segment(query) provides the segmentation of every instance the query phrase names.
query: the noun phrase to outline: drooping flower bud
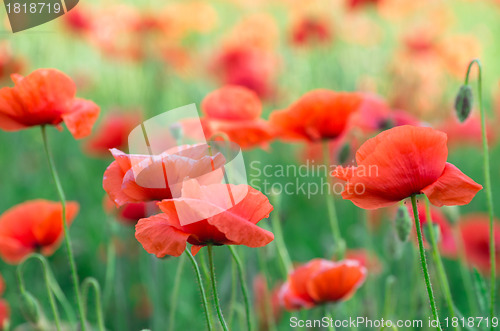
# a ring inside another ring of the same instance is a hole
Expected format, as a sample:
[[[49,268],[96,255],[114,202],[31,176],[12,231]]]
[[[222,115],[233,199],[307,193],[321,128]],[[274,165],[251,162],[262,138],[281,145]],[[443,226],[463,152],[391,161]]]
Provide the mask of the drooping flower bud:
[[[468,85],[462,85],[456,97],[455,102],[455,108],[457,117],[460,122],[464,122],[469,116],[472,110],[473,102],[473,95],[472,88]]]
[[[412,221],[408,212],[407,208],[404,206],[400,206],[398,209],[396,217],[395,224],[396,232],[398,237],[401,242],[406,242],[408,239],[411,232],[412,226]]]
[[[23,314],[27,321],[28,321],[34,325],[38,325],[41,319],[41,311],[40,304],[34,296],[28,292],[21,293],[20,307]]]

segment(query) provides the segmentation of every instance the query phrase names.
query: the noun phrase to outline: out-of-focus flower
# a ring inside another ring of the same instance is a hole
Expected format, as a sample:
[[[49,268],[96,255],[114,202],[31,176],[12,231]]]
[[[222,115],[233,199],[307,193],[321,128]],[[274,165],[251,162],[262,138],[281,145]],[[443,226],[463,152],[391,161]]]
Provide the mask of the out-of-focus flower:
[[[149,202],[128,203],[122,206],[117,208],[113,201],[106,195],[103,200],[103,206],[105,211],[112,214],[115,214],[120,222],[126,225],[134,225],[142,218],[146,218],[159,212],[160,211],[155,201]]]
[[[273,208],[264,194],[246,185],[215,184],[201,187],[196,180],[184,181],[181,197],[169,200],[164,200],[158,203],[162,213],[140,220],[136,226],[136,237],[148,253],[154,254],[160,258],[166,255],[179,256],[185,251],[187,242],[193,245],[191,250],[194,255],[203,247],[209,244],[220,245],[244,245],[250,247],[263,247],[275,239],[272,233],[257,226],[258,222],[268,217]],[[231,201],[225,199],[230,191]],[[239,203],[232,203],[233,199]],[[205,215],[211,215],[205,219]]]
[[[439,247],[440,251],[443,255],[451,258],[456,257],[457,253],[457,244],[456,244],[452,228],[448,221],[441,211],[437,208],[431,208],[431,214],[432,222],[439,227],[440,232],[440,236]],[[425,245],[429,245],[428,241],[425,237],[424,227],[427,227],[427,223],[428,221],[426,216],[425,205],[421,203],[418,207],[418,213],[423,236],[424,236]],[[408,210],[411,218],[414,224],[413,212],[410,204],[408,204]],[[416,239],[416,233],[414,233],[415,237]]]
[[[0,255],[4,261],[13,264],[17,264],[28,255],[34,252],[39,252],[47,256],[52,254],[58,248],[63,235],[62,208],[60,203],[40,199],[25,202],[17,205],[4,212],[0,217]],[[68,226],[72,221],[78,212],[79,206],[77,202],[68,202],[66,208],[66,215]]]
[[[383,31],[377,22],[370,17],[357,12],[347,14],[339,29],[338,36],[344,41],[353,44],[357,44],[366,47],[377,45],[381,42],[383,35]]]
[[[262,50],[266,50],[270,51],[274,49],[278,43],[279,31],[274,17],[268,14],[259,13],[249,15],[238,21],[238,24],[234,26],[224,38],[222,42],[224,48],[230,48],[244,46]],[[263,30],[267,33],[262,33]]]
[[[361,266],[365,267],[370,274],[379,274],[382,270],[382,265],[376,254],[372,252],[365,249],[348,249],[345,254],[345,258],[349,260],[353,260],[358,261]]]
[[[103,117],[102,122],[93,136],[87,141],[85,146],[87,151],[92,154],[102,156],[108,156],[110,149],[114,148],[122,150],[126,148],[128,141],[128,136],[133,129],[141,122],[141,116],[138,112],[130,113],[112,112]]]
[[[246,87],[256,92],[260,97],[267,98],[273,95],[275,91],[274,84],[274,79],[276,75],[279,62],[276,55],[272,51],[245,45],[239,45],[222,48],[216,55],[211,66],[211,70],[223,84],[230,85],[238,85]]]
[[[346,4],[349,9],[359,9],[366,6],[376,4],[383,1],[379,0],[346,0]]]
[[[92,13],[88,12],[90,11],[81,4],[80,5],[67,12],[62,18],[62,21],[66,27],[68,27],[71,32],[82,35],[82,36],[89,32],[92,27],[93,21],[92,19],[93,17]]]
[[[39,69],[24,77],[15,73],[11,76],[16,86],[0,88],[0,129],[7,131],[16,131],[39,125],[54,125],[59,128],[61,121],[65,123],[67,128],[76,139],[82,138],[90,134],[93,125],[99,114],[100,108],[91,101],[75,97],[76,89],[74,82],[62,72],[54,69]]]
[[[461,148],[465,146],[482,146],[482,135],[480,117],[472,115],[461,124],[454,116],[450,118],[436,128],[446,133],[448,137],[448,146],[451,148]],[[496,140],[496,136],[495,131],[491,123],[487,122],[487,138],[490,143]]]
[[[482,272],[488,273],[491,268],[490,261],[490,254],[489,247],[490,243],[489,239],[489,216],[486,214],[471,214],[463,217],[459,222],[459,226],[463,242],[466,257],[470,265],[475,267]],[[497,271],[500,270],[500,227],[496,226],[494,235],[495,245],[495,254]],[[494,221],[498,224],[498,220]]]
[[[332,38],[332,28],[330,25],[328,20],[318,16],[313,17],[301,17],[293,22],[291,30],[291,39],[292,43],[298,46],[315,45],[327,44],[331,42]]]
[[[195,178],[202,184],[212,184],[217,182],[222,173],[214,171],[224,165],[225,159],[220,152],[213,156],[209,155],[208,145],[198,144],[200,145],[184,145],[173,148],[159,155],[142,155],[126,154],[116,149],[110,150],[115,159],[105,171],[103,181],[103,188],[118,207],[132,202],[133,203],[153,201],[158,201],[180,196],[183,180]]]
[[[258,317],[259,325],[259,330],[269,330],[271,322],[275,325],[280,319],[282,312],[278,296],[279,286],[270,292],[267,281],[264,275],[259,274],[254,278],[253,285],[255,304],[255,310]]]
[[[270,122],[279,137],[286,140],[303,140],[312,142],[327,139],[335,139],[343,135],[352,114],[358,111],[363,101],[363,94],[347,92],[339,92],[323,89],[317,89],[307,93],[285,110],[278,110],[271,113],[270,118]]]
[[[267,121],[260,118],[262,111],[262,105],[257,95],[252,91],[243,87],[229,85],[216,90],[208,94],[203,101],[201,106],[205,116],[202,120],[204,125],[205,134],[209,137],[219,132],[226,133],[230,140],[234,142],[243,148],[251,148],[257,146],[265,146],[273,137],[273,133]]]
[[[9,306],[6,300],[0,299],[0,330],[6,330],[9,323],[10,311]],[[2,296],[4,292],[5,288],[5,283],[0,273],[0,296]]]
[[[392,205],[415,194],[425,194],[429,199],[431,203],[437,206],[448,205],[461,205],[468,204],[482,187],[464,174],[455,166],[447,162],[448,150],[446,144],[447,138],[445,133],[429,128],[404,125],[383,132],[364,143],[356,153],[357,167],[344,168],[340,166],[333,171],[334,176],[347,182],[342,197],[351,201],[359,207],[366,209],[375,209]]]
[[[281,287],[279,295],[280,301],[283,307],[288,310],[296,310],[304,308],[311,308],[317,305],[344,301],[350,298],[363,283],[366,276],[366,269],[357,260],[344,260],[336,262],[322,259],[314,259],[303,265],[298,267],[290,274],[288,279]]]
[[[475,36],[471,35],[453,35],[442,39],[437,46],[437,50],[442,60],[447,71],[457,79],[463,79],[464,73],[471,59],[477,58],[481,57],[481,45]]]
[[[0,81],[8,80],[11,74],[22,72],[25,66],[24,60],[18,56],[15,56],[12,52],[9,43],[5,41],[0,43]]]

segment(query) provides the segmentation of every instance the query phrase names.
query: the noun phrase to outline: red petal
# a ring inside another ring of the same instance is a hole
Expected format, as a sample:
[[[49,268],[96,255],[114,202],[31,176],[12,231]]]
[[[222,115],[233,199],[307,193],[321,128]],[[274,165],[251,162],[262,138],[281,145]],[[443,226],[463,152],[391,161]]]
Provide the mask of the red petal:
[[[157,215],[139,220],[136,226],[136,231],[135,238],[141,243],[143,247],[148,253],[155,254],[159,259],[166,255],[179,256],[186,250],[186,244],[189,234],[186,233],[170,225],[165,214],[159,214]]]
[[[93,102],[88,100],[80,99],[75,99],[72,104],[71,111],[66,113],[62,115],[62,119],[63,119],[68,129],[74,137],[76,139],[80,139],[88,136],[91,132],[93,126],[98,117],[100,112],[100,108]]]
[[[429,199],[431,203],[439,207],[445,205],[449,206],[456,205],[466,205],[472,200],[478,191],[482,189],[481,185],[477,183],[460,171],[457,167],[450,163],[446,163],[445,169],[440,177],[433,183],[421,190]]]

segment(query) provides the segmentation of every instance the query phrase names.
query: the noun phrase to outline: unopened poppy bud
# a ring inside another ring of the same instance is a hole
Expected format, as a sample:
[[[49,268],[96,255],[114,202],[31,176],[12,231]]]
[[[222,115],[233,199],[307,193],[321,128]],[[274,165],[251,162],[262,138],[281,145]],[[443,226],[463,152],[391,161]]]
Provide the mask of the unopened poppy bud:
[[[441,240],[441,232],[439,227],[437,224],[433,223],[432,225],[434,234],[435,240],[438,245]],[[430,234],[430,230],[427,224],[426,223],[423,227],[424,237],[427,238],[427,241],[430,242],[430,238],[431,238]]]
[[[35,325],[38,325],[41,319],[41,311],[40,304],[34,296],[28,292],[21,293],[21,300],[20,304],[22,312],[27,321]]]
[[[455,102],[455,108],[457,117],[460,122],[464,122],[469,116],[472,110],[473,100],[473,93],[471,87],[468,85],[462,85],[456,97]]]
[[[351,146],[349,142],[343,144],[338,154],[338,160],[339,164],[343,164],[347,162],[351,153]]]
[[[397,237],[398,235],[392,231],[386,236],[385,241],[385,249],[387,253],[387,255],[391,257],[394,260],[398,260],[401,258],[403,250],[403,244],[402,246],[400,239],[399,241]]]
[[[412,221],[408,212],[407,208],[404,206],[400,206],[398,209],[396,217],[395,224],[396,232],[398,237],[401,242],[406,242],[408,239],[411,232],[412,226]]]
[[[442,206],[441,209],[448,220],[451,224],[456,224],[458,221],[460,217],[460,213],[459,208],[458,206]]]

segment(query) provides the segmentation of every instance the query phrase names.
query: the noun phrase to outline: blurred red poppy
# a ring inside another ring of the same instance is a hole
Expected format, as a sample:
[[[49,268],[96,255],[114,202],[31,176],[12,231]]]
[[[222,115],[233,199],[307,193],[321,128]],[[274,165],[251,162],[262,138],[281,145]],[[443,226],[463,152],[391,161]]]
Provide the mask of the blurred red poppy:
[[[337,167],[331,175],[348,182],[342,194],[343,198],[350,200],[359,207],[366,209],[375,209],[392,205],[415,194],[425,194],[429,199],[431,203],[437,206],[450,205],[461,205],[468,204],[482,187],[464,174],[456,166],[446,162],[448,153],[446,144],[447,138],[445,133],[429,128],[404,125],[383,132],[364,143],[356,153],[357,167]]]
[[[119,113],[115,112],[106,115],[103,119],[101,124],[96,132],[86,143],[86,150],[91,154],[107,156],[109,155],[109,149],[116,148],[122,150],[127,147],[128,140],[128,136],[135,127],[141,123],[141,115],[138,113]]]
[[[457,256],[457,246],[451,225],[443,214],[440,209],[431,207],[431,214],[432,222],[439,227],[440,233],[440,238],[439,245],[440,251],[443,255],[447,257],[452,258]],[[425,208],[425,204],[418,204],[418,210],[419,218],[422,230],[427,226],[427,220]],[[407,204],[408,212],[413,220],[413,211],[411,205]],[[426,231],[422,231],[423,237],[424,237],[425,245],[428,245],[428,242],[425,236]],[[415,239],[417,238],[414,232]]]
[[[99,114],[100,108],[91,101],[75,98],[76,87],[73,81],[63,73],[54,69],[39,69],[24,77],[17,74],[10,75],[16,86],[0,88],[0,129],[7,131],[16,131],[38,125],[54,125],[60,128],[60,123],[64,121],[68,129],[77,140],[90,134],[93,125]]]
[[[377,4],[377,3],[382,1],[378,0],[346,0],[346,4],[349,9],[359,9],[365,6],[372,4]]]
[[[10,44],[6,41],[2,41],[4,42],[0,42],[0,81],[7,80],[10,76],[12,74],[23,71],[25,65],[25,61],[21,57],[14,55],[11,49]]]
[[[280,295],[281,304],[288,310],[296,310],[304,308],[311,308],[319,304],[328,303],[332,303],[348,300],[364,282],[366,275],[366,268],[360,265],[359,261],[351,260],[344,260],[336,262],[322,259],[314,259],[309,262],[295,269],[290,275],[287,281],[281,286]]]
[[[258,330],[269,330],[272,322],[275,326],[278,323],[281,317],[282,313],[278,295],[279,287],[277,287],[271,291],[269,290],[267,280],[263,274],[259,274],[254,278],[253,285],[255,304],[255,309],[259,322],[259,326]]]
[[[251,148],[257,146],[265,146],[273,137],[271,129],[267,121],[260,118],[262,111],[262,105],[256,93],[244,87],[232,85],[227,85],[208,94],[203,101],[201,105],[204,115],[203,121],[205,133],[209,137],[219,132],[226,133],[230,140],[236,143],[242,148]]]
[[[206,186],[200,186],[196,180],[191,180],[184,183],[181,198],[160,201],[158,205],[163,213],[139,220],[136,226],[136,237],[148,253],[154,254],[160,258],[166,255],[179,256],[185,251],[187,241],[192,244],[192,253],[196,254],[202,247],[208,244],[221,245],[243,245],[251,247],[261,247],[266,245],[274,239],[274,234],[255,225],[261,220],[268,217],[273,208],[264,194],[246,185],[239,185],[217,184]],[[228,204],[223,197],[227,195],[229,189],[237,204]],[[208,217],[203,215],[213,215]]]
[[[471,266],[478,268],[483,273],[489,273],[491,267],[490,262],[490,250],[489,252],[490,239],[489,216],[486,214],[471,214],[463,217],[459,222],[459,226],[464,247],[466,258]],[[495,250],[496,268],[498,272],[500,269],[500,228],[498,225],[498,220],[495,220],[496,224],[494,236],[495,244]]]
[[[270,116],[270,123],[277,132],[278,137],[287,140],[296,140],[317,141],[323,139],[334,139],[339,137],[344,133],[350,118],[352,114],[359,110],[363,100],[363,94],[347,92],[339,92],[323,89],[317,89],[307,93],[285,110],[273,111]]]
[[[473,146],[482,147],[482,139],[481,122],[479,117],[473,114],[462,123],[460,123],[456,117],[449,118],[440,125],[439,124],[438,129],[446,133],[448,137],[448,147],[461,148],[465,146]],[[487,121],[487,138],[490,143],[495,140],[495,131],[491,124]]]
[[[60,203],[40,199],[25,202],[17,205],[4,212],[0,217],[0,255],[5,262],[15,264],[19,263],[24,257],[34,252],[39,252],[47,256],[52,254],[58,248],[63,235],[62,212],[62,208]],[[70,224],[78,212],[79,206],[77,202],[68,202],[66,210],[68,226]]]
[[[128,203],[118,208],[116,206],[112,200],[106,195],[103,200],[103,205],[106,212],[116,215],[118,221],[126,225],[135,225],[140,218],[146,218],[159,212],[160,211],[158,207],[155,202],[148,202]]]
[[[319,44],[325,44],[330,42],[332,38],[332,31],[327,19],[316,17],[302,17],[293,24],[291,32],[291,39],[293,43],[298,46],[312,45]]]
[[[267,50],[256,47],[250,47],[243,45],[224,47],[223,50],[216,56],[211,69],[219,78],[224,84],[244,86],[252,90],[261,97],[266,98],[272,96],[274,93],[273,81],[276,74],[278,61],[275,54]]]
[[[0,330],[2,330],[6,329],[9,322],[10,310],[7,301],[0,299]]]
[[[210,157],[207,144],[177,146],[159,155],[142,155],[126,154],[116,149],[111,149],[111,153],[115,159],[105,171],[103,181],[103,188],[118,207],[125,204],[152,201],[157,201],[179,197],[183,181],[189,178],[196,178],[203,184],[215,183],[221,177],[221,173],[215,170],[220,168],[226,162],[224,157],[220,152]]]

